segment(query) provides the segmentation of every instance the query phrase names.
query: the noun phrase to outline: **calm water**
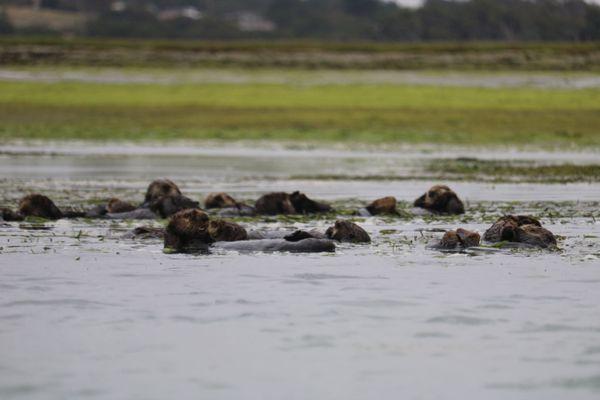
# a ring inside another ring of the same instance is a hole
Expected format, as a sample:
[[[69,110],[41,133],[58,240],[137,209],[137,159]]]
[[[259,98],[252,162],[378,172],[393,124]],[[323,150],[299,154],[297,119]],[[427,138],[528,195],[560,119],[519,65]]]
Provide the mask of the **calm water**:
[[[0,399],[55,399],[76,398],[125,399],[281,399],[448,398],[521,399],[597,399],[600,395],[600,236],[599,185],[582,183],[563,185],[450,182],[468,204],[469,213],[464,221],[422,218],[402,219],[368,218],[361,223],[374,239],[370,246],[343,245],[330,255],[242,254],[222,252],[206,256],[164,255],[160,241],[129,241],[119,236],[136,223],[61,221],[40,226],[13,223],[0,229]],[[114,194],[128,200],[141,200],[147,182],[162,175],[174,179],[189,196],[200,199],[210,191],[225,190],[242,199],[252,199],[264,191],[301,189],[312,196],[350,207],[387,194],[410,202],[434,182],[423,179],[389,181],[323,180],[310,178],[321,174],[374,175],[407,175],[418,173],[420,160],[449,154],[409,151],[383,155],[363,152],[217,148],[176,148],[45,146],[38,148],[3,145],[0,149],[0,205],[13,207],[18,198],[32,189],[48,194],[61,205],[79,205]],[[560,236],[561,252],[519,251],[474,251],[468,254],[440,254],[425,247],[442,234],[438,230],[462,226],[483,232],[505,210],[538,214],[548,228]],[[550,162],[575,159],[571,153],[478,153],[487,158],[532,158]],[[326,228],[332,221],[292,222],[251,223],[256,228],[288,230],[304,227]],[[577,160],[600,162],[595,154],[579,154]]]

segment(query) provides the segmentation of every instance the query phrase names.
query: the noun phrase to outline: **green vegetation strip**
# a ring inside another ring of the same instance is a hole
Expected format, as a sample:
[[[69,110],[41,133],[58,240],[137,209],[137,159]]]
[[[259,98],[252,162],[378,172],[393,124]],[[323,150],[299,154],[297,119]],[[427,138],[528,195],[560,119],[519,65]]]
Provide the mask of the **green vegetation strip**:
[[[199,84],[177,85],[67,83],[0,82],[0,138],[130,140],[209,139],[237,140],[242,139],[259,139],[360,142],[439,143],[484,145],[489,144],[552,146],[600,146],[600,89],[560,90],[524,88],[485,88],[384,85],[338,85],[304,86],[264,84]]]
[[[561,183],[587,181],[600,182],[600,165],[596,164],[578,165],[569,163],[552,165],[536,165],[530,162],[518,162],[503,160],[481,160],[468,158],[458,159],[449,159],[435,160],[429,163],[426,170],[430,172],[457,176],[463,179],[472,180],[483,178],[490,178],[497,181],[518,180],[532,182]]]
[[[467,69],[499,70],[594,71],[600,70],[600,46],[597,42],[579,43],[562,43],[558,42],[534,43],[471,42],[455,43],[321,42],[306,40],[286,41],[280,40],[260,41],[138,40],[37,38],[33,37],[0,37],[0,64],[6,65],[121,66],[194,66],[235,66],[247,68],[281,67],[298,68],[379,69]]]

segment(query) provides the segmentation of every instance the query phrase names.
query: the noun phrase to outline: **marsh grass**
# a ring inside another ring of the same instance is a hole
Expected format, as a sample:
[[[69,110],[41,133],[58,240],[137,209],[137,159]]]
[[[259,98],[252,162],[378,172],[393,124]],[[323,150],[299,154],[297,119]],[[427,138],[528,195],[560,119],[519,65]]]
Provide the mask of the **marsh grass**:
[[[574,70],[585,71],[600,69],[600,45],[594,42],[582,43],[512,43],[490,42],[433,43],[336,42],[302,41],[211,41],[189,40],[139,40],[38,38],[34,37],[0,37],[0,65],[79,65],[128,66],[163,66],[182,65],[194,67],[218,66],[253,68],[277,67],[318,69],[323,68],[350,69],[444,69],[453,68],[473,70],[483,69],[494,70]]]
[[[465,180],[490,179],[496,181],[508,181],[519,180],[531,182],[562,183],[575,182],[600,182],[600,164],[592,164],[579,165],[570,163],[547,165],[539,165],[526,161],[490,160],[481,160],[473,158],[460,158],[456,159],[444,159],[431,161],[425,169],[430,172],[454,175],[458,176]]]
[[[482,88],[403,85],[363,85],[359,84],[307,86],[284,84],[193,84],[185,85],[0,82],[0,139],[166,140],[180,139],[203,140],[267,140],[356,143],[439,143],[463,145],[527,145],[547,147],[600,146],[600,89],[579,90],[520,88]]]

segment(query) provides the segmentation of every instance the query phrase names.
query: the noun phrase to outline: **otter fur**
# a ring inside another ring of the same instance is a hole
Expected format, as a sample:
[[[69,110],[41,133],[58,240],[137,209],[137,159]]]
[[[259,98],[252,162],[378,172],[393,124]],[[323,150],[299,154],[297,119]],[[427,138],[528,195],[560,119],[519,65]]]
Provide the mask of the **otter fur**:
[[[463,202],[454,191],[445,185],[437,185],[432,187],[423,195],[414,201],[414,206],[428,210],[435,213],[450,214],[454,215],[463,214],[465,211]]]
[[[396,205],[397,207],[397,201],[395,197],[391,196],[388,196],[372,201],[366,208],[370,215],[376,215],[387,214],[392,215],[397,214]]]
[[[218,220],[210,220],[208,227],[208,232],[210,236],[215,242],[224,241],[235,241],[248,240],[248,234],[246,230],[241,226],[235,223],[220,219]]]
[[[19,202],[18,214],[24,217],[28,217],[29,216],[55,220],[65,217],[60,209],[56,206],[52,200],[45,196],[40,194],[31,194],[22,198]]]
[[[367,243],[371,242],[371,238],[365,230],[356,224],[352,222],[345,220],[337,220],[333,226],[328,228],[326,232],[326,236],[331,239],[342,242],[359,243]]]
[[[182,194],[180,190],[176,184],[172,181],[168,179],[157,179],[150,183],[147,189],[144,202],[144,205],[149,205],[157,200],[161,197],[168,196],[178,196]]]
[[[510,215],[499,218],[484,234],[484,240],[491,242],[497,242],[504,241],[522,243],[530,246],[544,248],[555,248],[557,244],[556,238],[552,232],[542,227],[542,224],[536,219],[530,216],[514,215]]]
[[[165,230],[164,239],[164,248],[177,252],[208,251],[208,245],[214,241],[208,232],[209,218],[206,213],[198,209],[187,209],[176,213],[171,217]]]

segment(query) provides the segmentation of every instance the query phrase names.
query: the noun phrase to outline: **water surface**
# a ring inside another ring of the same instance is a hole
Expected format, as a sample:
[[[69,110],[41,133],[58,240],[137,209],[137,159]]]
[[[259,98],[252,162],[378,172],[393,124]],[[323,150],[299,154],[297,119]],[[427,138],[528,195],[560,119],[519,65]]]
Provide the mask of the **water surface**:
[[[599,184],[591,183],[552,184],[464,182],[449,182],[467,203],[468,215],[458,218],[367,218],[358,221],[374,238],[371,245],[340,245],[335,254],[317,255],[216,253],[200,256],[163,254],[161,242],[124,240],[121,234],[140,223],[78,220],[43,223],[9,223],[0,230],[0,399],[162,399],[166,398],[255,399],[473,398],[496,399],[596,399],[600,394],[600,268]],[[223,190],[248,201],[269,190],[299,190],[343,208],[357,207],[374,198],[392,194],[402,201],[403,210],[435,181],[418,178],[422,159],[461,156],[469,151],[426,152],[411,150],[383,153],[328,150],[300,150],[188,147],[184,149],[122,146],[3,146],[0,150],[0,205],[14,207],[19,197],[32,190],[48,194],[62,206],[84,206],[113,195],[139,202],[150,179],[166,176],[178,182],[187,195],[201,200],[208,192]],[[503,212],[532,213],[559,237],[560,251],[478,250],[462,254],[443,254],[426,248],[446,230],[460,226],[482,232]],[[279,219],[244,222],[247,227],[266,229],[327,228],[332,220]],[[490,152],[478,154],[478,158],[535,158],[541,162],[562,162],[575,157],[567,153]],[[324,172],[354,175],[406,174],[407,180],[327,180],[311,178]],[[581,154],[587,163],[599,162],[595,153]]]

